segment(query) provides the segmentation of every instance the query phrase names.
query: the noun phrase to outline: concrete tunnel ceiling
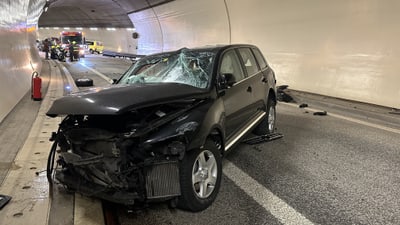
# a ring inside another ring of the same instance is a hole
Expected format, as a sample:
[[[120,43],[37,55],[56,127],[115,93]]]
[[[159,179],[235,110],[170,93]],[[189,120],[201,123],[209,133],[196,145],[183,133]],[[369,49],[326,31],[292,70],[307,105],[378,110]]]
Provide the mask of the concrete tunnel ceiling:
[[[128,15],[128,14],[140,11],[172,1],[173,0],[134,0],[136,1],[128,0],[51,0],[47,2],[48,10],[41,15],[38,22],[39,27],[95,27],[104,28],[108,27],[123,28],[129,28],[134,27]]]

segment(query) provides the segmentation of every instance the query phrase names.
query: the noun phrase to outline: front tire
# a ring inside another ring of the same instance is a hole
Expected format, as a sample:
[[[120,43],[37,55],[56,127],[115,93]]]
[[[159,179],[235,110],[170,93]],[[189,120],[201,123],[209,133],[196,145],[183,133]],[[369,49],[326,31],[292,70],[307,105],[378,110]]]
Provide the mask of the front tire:
[[[186,154],[180,165],[180,177],[181,195],[179,198],[178,206],[179,208],[195,212],[204,210],[213,203],[218,193],[220,187],[222,172],[222,168],[221,155],[217,148],[216,144],[211,140],[207,139],[207,140],[203,148],[192,150],[186,153]]]
[[[270,98],[269,97],[267,104],[267,109],[266,113],[267,115],[261,122],[254,130],[253,133],[257,135],[264,135],[273,133],[275,131],[276,121],[276,104],[274,100]]]

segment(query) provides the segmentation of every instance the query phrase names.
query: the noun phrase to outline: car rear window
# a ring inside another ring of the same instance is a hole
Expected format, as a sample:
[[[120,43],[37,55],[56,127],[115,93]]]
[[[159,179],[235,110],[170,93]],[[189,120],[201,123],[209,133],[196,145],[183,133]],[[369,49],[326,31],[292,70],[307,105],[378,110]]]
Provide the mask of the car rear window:
[[[254,56],[249,48],[240,48],[239,51],[240,55],[242,58],[244,64],[248,75],[250,76],[258,72],[259,71],[257,63]]]
[[[261,69],[265,68],[268,65],[260,51],[257,49],[252,49],[257,60]]]

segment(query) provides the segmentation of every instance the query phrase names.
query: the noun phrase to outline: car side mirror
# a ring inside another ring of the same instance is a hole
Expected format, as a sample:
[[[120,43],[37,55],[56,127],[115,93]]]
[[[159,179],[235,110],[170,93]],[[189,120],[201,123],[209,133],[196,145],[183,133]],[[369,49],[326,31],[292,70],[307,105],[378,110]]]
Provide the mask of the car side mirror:
[[[234,75],[230,73],[223,73],[225,74],[220,74],[219,79],[219,86],[221,90],[230,88],[236,81]]]
[[[118,80],[119,79],[111,79],[113,80],[112,84],[116,84]]]

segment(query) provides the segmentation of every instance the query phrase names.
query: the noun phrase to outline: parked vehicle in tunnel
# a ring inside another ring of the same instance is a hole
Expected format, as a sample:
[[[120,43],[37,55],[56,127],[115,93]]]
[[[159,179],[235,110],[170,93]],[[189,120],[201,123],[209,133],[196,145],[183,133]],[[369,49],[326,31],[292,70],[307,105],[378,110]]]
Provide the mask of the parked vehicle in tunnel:
[[[102,54],[104,49],[104,46],[102,42],[94,40],[95,41],[87,40],[86,40],[85,44],[87,49],[90,53],[91,54],[97,53],[98,54]]]
[[[185,49],[143,57],[130,67],[116,83],[108,87],[92,89],[72,94],[55,101],[47,113],[51,117],[66,115],[52,139],[54,141],[49,158],[48,178],[52,177],[52,167],[56,149],[59,154],[57,162],[62,167],[55,170],[55,177],[60,183],[77,192],[115,202],[129,205],[140,202],[172,200],[181,208],[192,211],[205,210],[215,199],[220,187],[222,172],[221,158],[247,134],[253,130],[257,134],[273,133],[275,126],[276,82],[274,72],[268,65],[257,47],[249,45],[228,45],[193,49]]]
[[[69,49],[69,46],[74,43],[77,47],[76,51],[78,52],[75,54],[79,54],[77,58],[83,58],[85,57],[84,46],[84,39],[83,34],[82,32],[72,31],[63,31],[60,33],[61,47],[65,49]],[[71,54],[71,52],[68,53]]]

